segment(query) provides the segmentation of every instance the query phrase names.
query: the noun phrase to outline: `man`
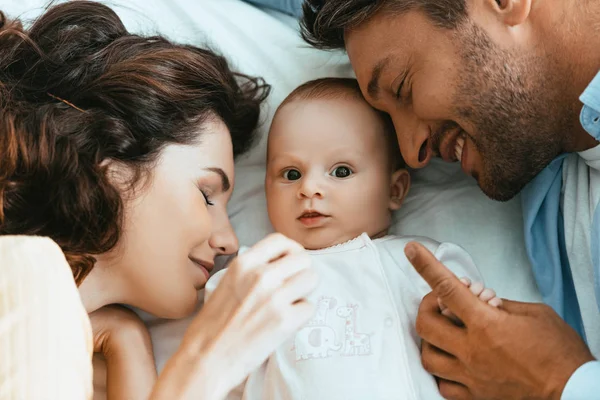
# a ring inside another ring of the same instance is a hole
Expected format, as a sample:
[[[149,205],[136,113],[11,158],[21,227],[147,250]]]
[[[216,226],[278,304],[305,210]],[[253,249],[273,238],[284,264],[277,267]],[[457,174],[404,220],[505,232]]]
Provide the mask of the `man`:
[[[450,399],[600,399],[600,364],[592,354],[600,355],[600,147],[600,1],[526,0],[308,0],[304,6],[303,37],[318,48],[346,48],[365,98],[375,107],[389,113],[394,121],[403,157],[411,167],[422,168],[435,156],[461,163],[463,170],[475,178],[483,192],[493,199],[505,201],[522,192],[527,249],[543,299],[550,306],[507,301],[502,311],[478,302],[460,282],[421,246],[408,244],[406,252],[415,267],[430,284],[434,291],[422,300],[416,327],[423,340],[422,354],[424,367],[438,378],[441,394]],[[456,327],[440,314],[437,296],[465,323]]]

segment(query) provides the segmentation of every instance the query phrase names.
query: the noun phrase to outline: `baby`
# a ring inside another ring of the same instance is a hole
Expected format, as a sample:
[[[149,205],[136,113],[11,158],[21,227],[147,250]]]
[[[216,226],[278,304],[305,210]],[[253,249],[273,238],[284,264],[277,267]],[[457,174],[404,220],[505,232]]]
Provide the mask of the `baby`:
[[[275,230],[301,243],[313,256],[313,264],[322,279],[312,299],[317,309],[313,319],[288,342],[282,346],[229,397],[253,400],[279,399],[328,400],[441,399],[435,380],[422,366],[420,356],[420,340],[416,333],[415,322],[420,301],[431,289],[416,272],[404,255],[404,247],[409,241],[417,240],[426,246],[449,268],[483,300],[497,306],[500,301],[493,291],[473,282],[481,282],[481,277],[469,255],[458,246],[421,237],[398,237],[388,235],[393,211],[400,208],[410,187],[410,176],[399,153],[394,129],[388,117],[370,107],[365,101],[355,80],[328,78],[306,83],[291,93],[277,110],[269,133],[266,181],[266,191],[269,217]],[[207,283],[207,293],[214,289],[218,276]]]

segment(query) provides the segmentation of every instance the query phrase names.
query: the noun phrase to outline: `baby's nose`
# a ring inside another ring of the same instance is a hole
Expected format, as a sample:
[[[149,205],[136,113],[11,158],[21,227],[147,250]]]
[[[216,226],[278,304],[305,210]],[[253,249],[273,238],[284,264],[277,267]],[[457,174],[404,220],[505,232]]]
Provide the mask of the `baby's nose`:
[[[324,193],[323,188],[318,179],[307,177],[305,177],[301,185],[299,192],[299,198],[306,198],[323,197]]]

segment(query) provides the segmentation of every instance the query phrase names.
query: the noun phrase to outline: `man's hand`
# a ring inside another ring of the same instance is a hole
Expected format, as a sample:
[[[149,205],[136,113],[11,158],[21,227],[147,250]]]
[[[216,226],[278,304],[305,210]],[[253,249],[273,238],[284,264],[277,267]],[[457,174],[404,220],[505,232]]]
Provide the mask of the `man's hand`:
[[[481,301],[425,248],[417,243],[409,243],[404,251],[417,271],[431,286],[432,292],[423,299],[417,316],[416,329],[423,340],[422,349],[422,361],[425,369],[438,378],[440,393],[448,400],[475,399],[559,399],[569,378],[578,367],[594,358],[582,340],[550,307],[541,304],[523,303],[504,300],[502,308],[497,308]],[[438,297],[465,325],[458,326],[441,314]]]

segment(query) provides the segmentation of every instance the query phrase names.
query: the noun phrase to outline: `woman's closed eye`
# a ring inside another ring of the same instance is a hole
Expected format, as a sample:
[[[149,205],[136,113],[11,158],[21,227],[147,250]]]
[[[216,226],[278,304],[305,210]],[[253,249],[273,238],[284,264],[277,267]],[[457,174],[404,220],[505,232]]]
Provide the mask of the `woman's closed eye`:
[[[209,206],[213,206],[214,204],[210,199],[209,195],[203,190],[200,190],[204,198],[207,205]]]

